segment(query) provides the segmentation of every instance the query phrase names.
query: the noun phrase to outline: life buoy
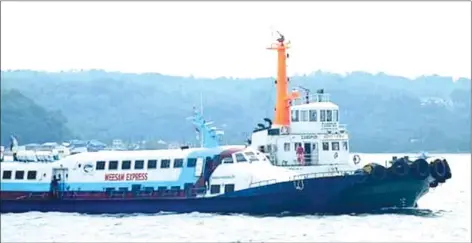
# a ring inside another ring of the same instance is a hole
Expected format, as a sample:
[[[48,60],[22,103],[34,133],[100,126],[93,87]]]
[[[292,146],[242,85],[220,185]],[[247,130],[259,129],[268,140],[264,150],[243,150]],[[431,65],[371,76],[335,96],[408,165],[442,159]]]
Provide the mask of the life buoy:
[[[353,161],[355,165],[359,164],[361,160],[360,156],[356,154],[355,156],[354,154]]]
[[[424,159],[417,159],[411,164],[410,168],[414,177],[415,177],[422,180],[427,178],[430,174],[430,170],[428,162]]]
[[[390,168],[389,166],[389,171],[390,171],[392,175],[399,177],[403,177],[408,175],[409,173],[409,168],[410,170],[408,163],[403,159],[399,159],[394,162]]]
[[[446,178],[446,171],[447,173],[446,165],[442,160],[438,159],[437,159],[430,164],[431,175],[440,183],[441,183],[445,182]]]

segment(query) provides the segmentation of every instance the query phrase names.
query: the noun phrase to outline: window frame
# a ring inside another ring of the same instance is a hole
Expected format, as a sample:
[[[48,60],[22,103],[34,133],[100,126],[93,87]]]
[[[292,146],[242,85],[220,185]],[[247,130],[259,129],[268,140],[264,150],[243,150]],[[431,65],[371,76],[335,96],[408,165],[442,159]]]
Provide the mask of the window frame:
[[[169,159],[162,159],[161,162],[160,167],[161,169],[165,169],[170,168],[171,162],[171,160]]]
[[[177,158],[173,160],[173,168],[183,168],[184,160],[183,158]]]
[[[113,161],[108,161],[108,170],[118,170],[118,161],[116,160],[111,160]],[[113,167],[115,168],[112,168],[112,165],[116,165],[114,166]]]
[[[121,170],[131,170],[132,165],[131,164],[131,160],[124,160],[122,161],[121,162]],[[129,166],[124,166],[125,164]]]
[[[95,170],[105,170],[106,166],[106,161],[96,161],[95,168]],[[99,165],[103,165],[103,167],[99,167]]]
[[[136,160],[135,159],[133,168],[136,170],[140,170],[144,169],[145,166],[144,165],[145,160]],[[137,166],[137,165],[141,165],[142,166]],[[141,168],[138,168],[139,167]]]
[[[150,159],[147,161],[147,165],[146,168],[149,169],[157,169],[158,159]],[[151,164],[148,162],[152,161],[154,165],[155,166],[150,167],[149,165]]]
[[[327,142],[322,142],[322,147],[323,151],[330,151],[329,144],[331,143]]]
[[[317,122],[317,115],[318,111],[317,113],[318,110],[309,110],[309,121],[312,122]]]
[[[331,145],[332,151],[340,151],[340,145],[338,141],[334,141],[330,143],[332,144]]]
[[[326,110],[320,110],[320,122],[326,122]]]

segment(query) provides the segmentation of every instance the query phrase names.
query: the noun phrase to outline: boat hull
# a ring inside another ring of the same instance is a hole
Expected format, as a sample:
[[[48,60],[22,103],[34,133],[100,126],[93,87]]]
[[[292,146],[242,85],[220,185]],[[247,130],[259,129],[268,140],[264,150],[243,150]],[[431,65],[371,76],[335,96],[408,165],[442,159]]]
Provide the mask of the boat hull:
[[[420,197],[428,191],[429,186],[428,179],[420,180],[408,178],[402,179],[387,179],[380,182],[374,182],[364,175],[351,175],[320,178],[313,178],[279,183],[251,188],[218,196],[201,198],[194,197],[176,198],[112,198],[90,199],[84,198],[78,199],[74,198],[52,199],[1,199],[0,209],[2,213],[18,213],[34,211],[45,212],[64,212],[94,214],[119,214],[173,212],[180,213],[200,212],[205,213],[233,213],[256,214],[276,214],[285,212],[309,214],[318,213],[325,214],[356,213],[373,211],[385,208],[395,207],[399,208],[414,207]]]

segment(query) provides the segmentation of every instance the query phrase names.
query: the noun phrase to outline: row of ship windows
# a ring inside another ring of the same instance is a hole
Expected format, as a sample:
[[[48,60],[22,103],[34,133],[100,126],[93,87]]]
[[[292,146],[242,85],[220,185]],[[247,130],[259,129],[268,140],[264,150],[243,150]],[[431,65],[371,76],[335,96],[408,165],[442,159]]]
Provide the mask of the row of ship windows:
[[[305,122],[309,121],[312,122],[316,122],[318,119],[318,111],[316,110],[292,110],[291,113],[291,121],[294,122]],[[338,110],[320,110],[320,117],[319,121],[322,122],[338,122],[339,120],[338,114]]]
[[[26,175],[26,179],[29,180],[36,180],[37,175],[37,171],[27,171]],[[15,174],[14,179],[17,180],[23,180],[25,176],[25,171],[17,170],[19,171],[15,171]],[[12,171],[8,170],[4,170],[2,175],[2,179],[12,179]]]
[[[221,185],[211,185],[210,188],[210,193],[212,194],[216,194],[220,193],[221,189]],[[25,175],[25,171],[15,171],[15,175],[14,179],[17,180],[23,180]],[[28,171],[27,174],[27,180],[35,180],[37,175],[37,171]],[[6,170],[4,170],[2,175],[2,179],[11,179],[12,177],[12,171]],[[224,192],[226,193],[235,191],[234,190],[234,184],[227,184],[225,185],[224,186]],[[119,190],[117,191],[128,191],[128,187],[121,187],[117,189]],[[152,187],[144,187],[143,189],[146,191],[152,191],[155,189]],[[180,186],[173,186],[169,189],[174,190],[180,190]],[[167,190],[167,187],[158,187],[157,190]],[[115,191],[115,188],[107,188],[104,190],[109,191]],[[140,185],[133,185],[133,187],[140,187]],[[140,190],[137,188],[132,188],[132,190]]]
[[[340,142],[331,142],[331,151],[339,151],[340,149]],[[322,147],[323,151],[329,151],[330,149],[329,142],[322,142]],[[291,149],[291,143],[284,143],[284,151],[289,152]],[[296,142],[298,143],[294,143],[294,145],[293,149],[295,150],[300,146],[302,146],[302,143]],[[342,145],[343,150],[348,150],[348,144],[347,142],[343,142],[343,147]],[[313,143],[312,146],[312,151],[316,150],[316,143]]]
[[[136,170],[145,169],[145,160],[134,160],[134,169]],[[127,170],[131,169],[132,165],[132,160],[125,160],[121,162],[121,170]],[[108,165],[107,170],[117,170],[119,166],[119,161],[108,161]],[[173,168],[182,168],[184,164],[184,159],[173,159]],[[147,161],[147,169],[156,169],[158,160],[153,159]],[[171,159],[162,159],[161,161],[160,168],[170,168],[171,163]],[[96,170],[105,170],[106,165],[106,161],[96,161]],[[193,158],[189,158],[187,161],[187,167],[195,167],[197,159]]]
[[[145,187],[141,188],[141,185],[132,185],[131,191],[139,191],[141,190],[150,192],[155,190],[153,187]],[[114,191],[125,192],[129,191],[129,187],[119,187],[117,188],[111,187],[105,189],[106,192],[110,192]],[[211,185],[210,188],[210,194],[217,194],[221,193],[221,190],[222,186],[220,185]],[[234,184],[225,184],[224,186],[223,184],[224,192],[225,193],[233,192],[235,188]],[[163,186],[159,186],[158,188],[157,186],[157,191],[163,191],[168,190],[168,187]],[[182,188],[179,186],[171,186],[170,189],[172,191],[178,191]]]

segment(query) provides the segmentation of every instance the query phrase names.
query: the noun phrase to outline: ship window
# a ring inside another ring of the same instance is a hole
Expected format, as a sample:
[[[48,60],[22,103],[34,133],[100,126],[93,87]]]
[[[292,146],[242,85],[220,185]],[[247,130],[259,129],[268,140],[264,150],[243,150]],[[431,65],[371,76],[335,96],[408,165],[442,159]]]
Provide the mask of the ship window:
[[[15,178],[16,180],[20,180],[24,179],[24,171],[15,171]]]
[[[136,160],[134,164],[134,169],[143,169],[144,167],[144,160]]]
[[[235,187],[234,184],[229,184],[225,185],[225,193],[233,192]]]
[[[303,109],[300,113],[301,118],[300,120],[304,122],[308,121],[308,111],[304,110]]]
[[[159,191],[163,191],[167,190],[167,187],[163,186],[160,186],[156,189]]]
[[[299,111],[297,110],[292,110],[291,113],[291,121],[294,122],[298,122],[299,120]]]
[[[131,190],[134,191],[140,191],[141,189],[141,184],[134,184],[131,186]]]
[[[195,158],[188,158],[187,161],[187,167],[195,167],[196,165],[197,159]]]
[[[180,186],[171,186],[170,190],[177,191],[181,190],[180,189]]]
[[[220,193],[220,185],[211,185],[210,189],[210,193],[212,194],[216,194]]]
[[[96,164],[96,170],[104,170],[105,168],[105,161],[97,161]]]
[[[333,110],[333,120],[334,122],[338,122],[339,120],[338,110]]]
[[[346,142],[343,142],[343,146],[344,150],[348,150],[348,142],[344,141]]]
[[[12,173],[12,171],[8,171],[6,170],[4,171],[3,172],[2,179],[11,179]]]
[[[331,122],[332,120],[332,110],[327,110],[326,112],[327,114],[326,122],[327,120],[327,122]]]
[[[119,186],[118,191],[124,192],[127,192],[128,191],[128,187],[120,187]]]
[[[109,187],[110,188],[105,188],[106,193],[107,192],[110,192],[115,191],[115,188]]]
[[[317,121],[317,110],[310,110],[309,113],[309,120],[312,121]]]
[[[339,142],[332,142],[331,147],[332,145],[332,150],[335,151],[339,151]]]
[[[147,168],[149,169],[153,169],[157,168],[157,160],[148,160],[148,163]]]
[[[237,162],[245,162],[247,161],[245,157],[244,158],[243,154],[239,153],[238,152],[235,156]]]
[[[131,161],[127,160],[123,161],[122,162],[121,169],[124,170],[129,170],[131,167]]]
[[[154,187],[144,187],[144,189],[143,190],[147,192],[151,192],[154,191]]]
[[[322,122],[326,122],[326,110],[320,110],[320,121]]]
[[[329,149],[329,143],[327,142],[323,142],[322,145],[324,151],[328,151]]]
[[[227,164],[233,163],[234,162],[232,158],[233,157],[227,157],[223,159],[222,162],[222,163]]]
[[[28,171],[27,175],[27,179],[30,180],[35,180],[36,178],[37,172],[35,171]]]
[[[108,170],[117,170],[118,166],[118,161],[109,161],[108,168]]]
[[[294,143],[294,147],[295,151],[298,147],[302,146],[302,144],[298,142],[296,143]]]
[[[284,143],[284,151],[287,151],[285,152],[290,151],[290,143]]]
[[[160,168],[169,168],[170,166],[170,160],[168,159],[164,159],[161,161],[161,165]]]
[[[248,157],[251,162],[255,161],[259,161],[258,160],[254,153],[252,152],[245,152],[244,154]]]
[[[174,159],[174,166],[172,167],[177,168],[182,168],[183,166],[183,159]]]

